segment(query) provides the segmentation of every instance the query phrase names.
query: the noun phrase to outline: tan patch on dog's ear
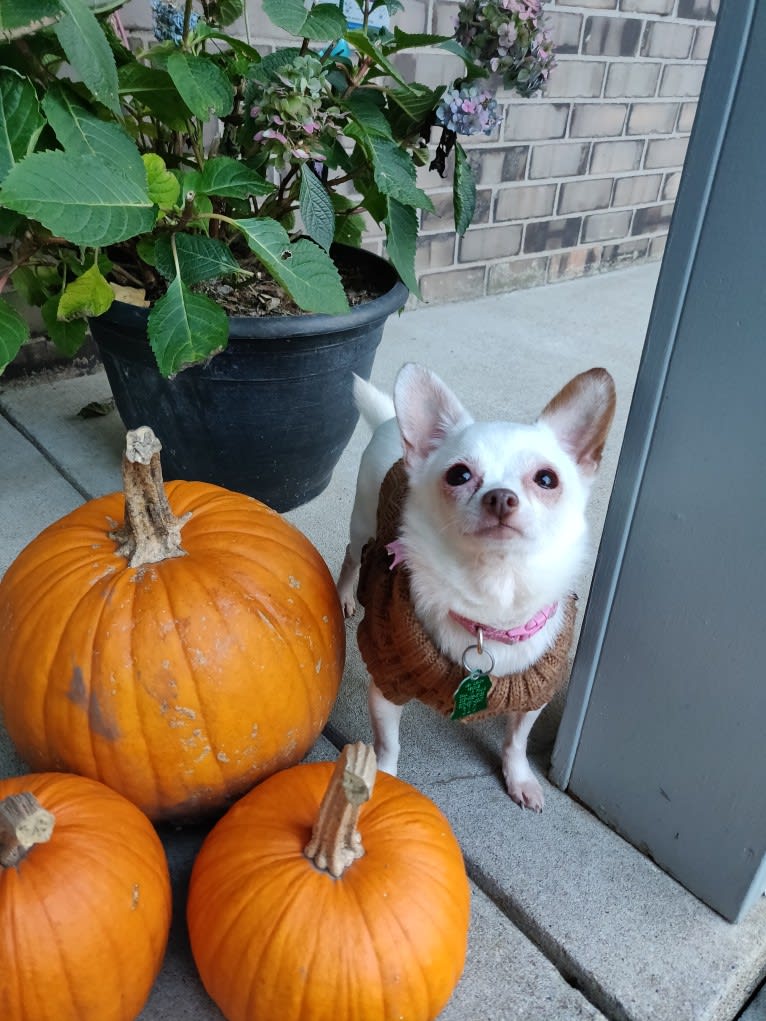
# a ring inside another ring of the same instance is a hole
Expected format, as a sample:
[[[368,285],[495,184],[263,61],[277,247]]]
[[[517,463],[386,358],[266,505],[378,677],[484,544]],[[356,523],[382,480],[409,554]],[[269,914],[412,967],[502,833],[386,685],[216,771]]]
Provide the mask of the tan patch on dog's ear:
[[[545,407],[539,418],[553,430],[562,446],[574,459],[583,472],[594,475],[600,464],[604,446],[613,420],[616,403],[614,382],[609,372],[602,368],[594,368],[573,377]]]

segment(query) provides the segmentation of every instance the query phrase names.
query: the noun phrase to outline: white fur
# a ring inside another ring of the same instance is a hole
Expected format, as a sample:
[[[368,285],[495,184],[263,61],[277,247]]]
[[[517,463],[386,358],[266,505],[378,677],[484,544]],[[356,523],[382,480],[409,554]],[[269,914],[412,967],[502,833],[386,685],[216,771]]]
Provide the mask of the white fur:
[[[612,380],[602,369],[580,376],[545,409],[536,424],[476,423],[454,395],[432,372],[419,366],[405,365],[397,378],[394,403],[369,384],[357,379],[353,390],[361,413],[375,431],[361,459],[347,553],[337,586],[345,614],[355,613],[354,588],[363,544],[375,533],[378,492],[387,470],[403,453],[410,483],[400,534],[409,570],[413,603],[419,620],[442,652],[458,663],[473,639],[450,615],[450,610],[486,625],[507,628],[525,624],[539,609],[559,601],[559,610],[552,620],[529,640],[512,645],[486,640],[498,674],[521,671],[537,660],[556,640],[563,618],[563,605],[582,563],[586,540],[585,507],[613,409],[614,395]],[[509,794],[518,804],[539,811],[543,805],[543,793],[526,760],[526,742],[539,710],[532,713],[510,713],[503,752],[503,769]],[[380,768],[396,773],[400,709],[387,701],[375,685],[371,685],[369,704]],[[516,502],[501,524],[486,502],[495,493],[510,493]],[[454,487],[444,482],[446,471],[456,464],[465,464],[473,473],[470,485]],[[554,469],[560,481],[553,492],[543,492],[534,479],[539,469]]]

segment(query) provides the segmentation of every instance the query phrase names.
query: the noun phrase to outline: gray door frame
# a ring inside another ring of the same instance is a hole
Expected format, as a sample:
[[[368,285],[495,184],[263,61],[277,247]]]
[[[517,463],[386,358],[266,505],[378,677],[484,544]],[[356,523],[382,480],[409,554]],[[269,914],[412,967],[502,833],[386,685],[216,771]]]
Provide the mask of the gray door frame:
[[[766,569],[766,179],[766,4],[753,0],[723,0],[672,221],[564,711],[552,758],[551,780],[581,800],[696,895],[730,920],[738,920],[766,885],[766,754],[766,671],[760,651]]]

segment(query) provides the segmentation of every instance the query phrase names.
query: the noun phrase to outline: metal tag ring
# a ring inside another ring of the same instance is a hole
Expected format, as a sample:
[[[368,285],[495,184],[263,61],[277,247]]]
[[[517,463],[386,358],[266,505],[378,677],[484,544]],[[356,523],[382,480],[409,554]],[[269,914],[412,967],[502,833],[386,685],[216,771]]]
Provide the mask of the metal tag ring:
[[[472,673],[477,670],[483,673],[490,674],[493,670],[495,665],[495,661],[491,652],[487,649],[482,647],[477,644],[473,644],[468,646],[465,650],[462,657],[462,665],[464,670],[468,673]],[[489,665],[485,669],[477,667],[470,667],[467,662],[468,658],[468,654],[474,650],[481,656],[487,657],[489,661]]]

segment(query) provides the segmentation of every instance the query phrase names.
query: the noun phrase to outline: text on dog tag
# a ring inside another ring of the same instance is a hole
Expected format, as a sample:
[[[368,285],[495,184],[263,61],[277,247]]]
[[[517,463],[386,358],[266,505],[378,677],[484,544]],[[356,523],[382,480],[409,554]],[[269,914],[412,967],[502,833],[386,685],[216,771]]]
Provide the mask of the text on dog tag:
[[[450,718],[456,720],[464,718],[487,708],[489,692],[492,686],[492,678],[486,673],[477,669],[468,674],[460,683],[454,694],[454,707]]]

